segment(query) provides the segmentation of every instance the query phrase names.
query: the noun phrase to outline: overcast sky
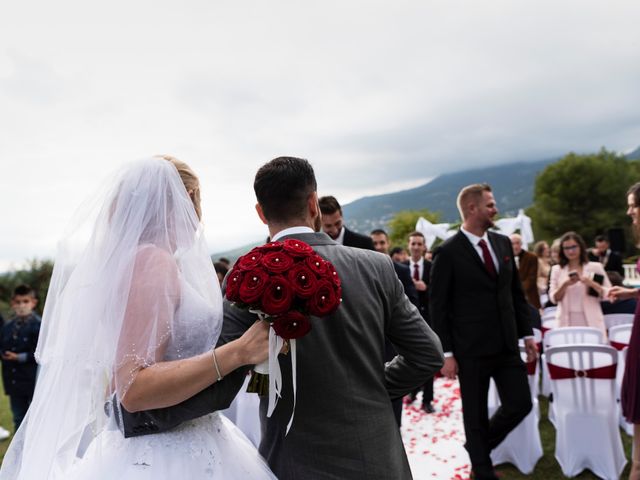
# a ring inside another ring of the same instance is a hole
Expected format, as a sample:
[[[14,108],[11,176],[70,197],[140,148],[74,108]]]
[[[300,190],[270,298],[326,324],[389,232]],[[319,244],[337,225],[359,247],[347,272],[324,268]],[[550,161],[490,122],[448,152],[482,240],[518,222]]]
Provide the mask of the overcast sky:
[[[52,257],[63,228],[79,204],[115,169],[125,162],[158,153],[170,153],[192,165],[202,179],[204,220],[212,253],[264,238],[266,232],[253,211],[252,177],[259,166],[277,155],[294,155],[308,158],[316,169],[320,194],[335,194],[344,204],[362,196],[415,186],[436,175],[475,166],[546,158],[571,151],[595,151],[602,146],[621,151],[640,145],[640,1],[393,1],[180,1],[0,1],[0,270],[34,257]]]

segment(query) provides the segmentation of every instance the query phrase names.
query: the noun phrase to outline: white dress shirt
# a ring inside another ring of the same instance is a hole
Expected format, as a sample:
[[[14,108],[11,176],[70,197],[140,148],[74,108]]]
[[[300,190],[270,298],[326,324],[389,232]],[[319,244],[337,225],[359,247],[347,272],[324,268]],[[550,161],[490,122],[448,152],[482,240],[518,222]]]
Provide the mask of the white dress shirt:
[[[462,227],[461,227],[460,231],[467,237],[480,257],[480,258],[484,264],[484,258],[482,249],[479,245],[480,240],[484,240],[487,246],[492,258],[496,272],[499,272],[499,263],[496,255],[488,238],[487,232],[485,231],[482,237],[478,237],[478,236],[474,234],[469,232]]]
[[[410,258],[409,262],[411,278],[414,279],[414,274],[415,266],[417,263],[418,267],[419,275],[419,280],[422,280],[424,271],[424,259],[422,258],[417,262],[415,262]]]
[[[270,241],[277,241],[278,239],[288,235],[292,235],[302,233],[314,233],[314,230],[312,228],[305,226],[297,226],[293,227],[290,227],[280,231],[273,235]]]

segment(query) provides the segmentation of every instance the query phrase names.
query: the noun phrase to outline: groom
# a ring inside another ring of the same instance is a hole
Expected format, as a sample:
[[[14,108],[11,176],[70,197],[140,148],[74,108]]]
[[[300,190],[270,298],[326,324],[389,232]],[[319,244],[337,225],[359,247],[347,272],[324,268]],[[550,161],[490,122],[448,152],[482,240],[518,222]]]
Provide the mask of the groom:
[[[290,157],[280,157],[269,162],[257,171],[254,183],[258,215],[267,224],[272,241],[295,238],[308,243],[321,256],[333,263],[341,278],[343,302],[335,313],[325,318],[312,318],[312,332],[297,341],[297,397],[294,422],[289,433],[285,435],[287,424],[293,410],[293,395],[291,383],[291,356],[279,356],[284,383],[282,397],[271,417],[266,418],[267,398],[261,398],[262,441],[259,449],[279,479],[411,479],[411,473],[390,402],[410,392],[431,377],[443,364],[442,348],[438,339],[406,296],[389,257],[376,252],[341,246],[323,233],[318,233],[321,217],[313,169],[306,160]],[[239,369],[192,398],[176,406],[158,410],[124,415],[125,434],[136,435],[166,430],[188,419],[226,408],[241,387],[247,369]],[[225,343],[239,337],[255,320],[256,316],[225,302],[225,318],[219,343]],[[385,337],[391,341],[399,355],[384,366]]]

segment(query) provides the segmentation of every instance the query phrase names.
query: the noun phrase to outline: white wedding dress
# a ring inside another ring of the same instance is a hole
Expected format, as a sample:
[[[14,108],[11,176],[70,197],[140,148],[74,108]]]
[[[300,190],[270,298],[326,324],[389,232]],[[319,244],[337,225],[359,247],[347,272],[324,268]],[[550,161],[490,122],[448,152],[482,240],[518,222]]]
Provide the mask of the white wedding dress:
[[[84,454],[64,478],[71,480],[153,480],[174,480],[182,478],[190,480],[275,479],[266,463],[243,433],[230,420],[216,412],[184,423],[167,432],[129,438],[125,438],[113,419],[109,419],[105,428],[90,444]],[[211,317],[216,314],[188,283],[181,281],[181,301],[174,318],[174,330],[165,355],[165,360],[179,359],[181,355],[174,345],[188,345],[197,350],[205,350],[211,341],[210,325],[216,322]]]

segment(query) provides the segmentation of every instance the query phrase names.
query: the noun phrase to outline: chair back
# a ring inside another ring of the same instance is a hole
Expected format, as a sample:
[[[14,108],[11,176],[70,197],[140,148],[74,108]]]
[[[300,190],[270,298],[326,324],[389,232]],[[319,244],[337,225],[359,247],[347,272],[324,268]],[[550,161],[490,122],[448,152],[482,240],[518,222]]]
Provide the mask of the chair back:
[[[565,345],[590,344],[605,344],[604,336],[601,330],[593,327],[560,327],[547,331],[544,337],[544,344],[545,352],[549,347]]]
[[[538,375],[539,359],[537,359],[532,362],[527,362],[527,354],[524,346],[520,344],[519,348],[521,357],[527,368],[528,378],[529,385],[532,399],[537,398],[538,394]]]
[[[633,324],[634,314],[605,314],[604,317],[605,326],[607,330],[608,330],[615,326],[620,325]]]
[[[542,320],[541,329],[542,335],[545,336],[547,332],[556,328],[557,328],[557,321],[554,316],[554,318],[552,319]]]
[[[569,345],[550,347],[546,352],[546,359],[550,374],[554,405],[558,412],[562,410],[577,413],[612,412],[615,416],[616,408],[615,384],[618,353],[615,349],[606,345],[584,344],[582,345]]]
[[[609,341],[612,346],[618,350],[622,350],[624,348],[629,345],[631,334],[632,328],[632,324],[625,324],[623,325],[617,325],[612,327],[609,331]]]

